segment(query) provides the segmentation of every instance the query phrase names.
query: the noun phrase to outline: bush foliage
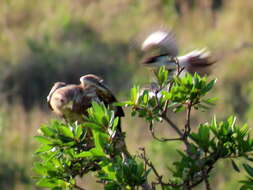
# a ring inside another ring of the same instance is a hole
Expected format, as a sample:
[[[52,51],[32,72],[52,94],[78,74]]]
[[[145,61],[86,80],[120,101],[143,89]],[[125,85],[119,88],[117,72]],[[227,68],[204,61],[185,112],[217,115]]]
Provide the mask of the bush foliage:
[[[202,182],[207,190],[212,188],[209,181],[210,174],[218,161],[223,159],[227,159],[231,160],[231,165],[236,172],[240,172],[240,168],[238,164],[238,158],[241,158],[242,165],[248,174],[248,179],[241,181],[242,185],[241,190],[249,189],[253,187],[253,168],[249,165],[253,158],[250,156],[253,149],[253,140],[250,136],[250,131],[247,125],[237,125],[235,116],[230,116],[226,120],[218,122],[215,117],[209,122],[205,121],[194,128],[191,124],[191,114],[193,110],[207,110],[210,106],[214,105],[215,98],[207,98],[207,94],[213,87],[216,80],[209,81],[206,77],[201,77],[196,74],[192,75],[188,74],[182,77],[178,77],[183,69],[178,68],[179,74],[173,78],[169,77],[170,73],[162,66],[155,74],[156,80],[149,88],[143,89],[136,86],[131,89],[130,99],[116,104],[130,108],[133,116],[141,117],[148,122],[149,130],[155,140],[163,142],[163,146],[169,146],[170,141],[179,141],[183,146],[176,149],[180,158],[173,162],[173,167],[168,168],[172,176],[166,181],[148,157],[145,149],[140,147],[140,151],[137,154],[131,155],[126,150],[123,133],[119,135],[116,128],[118,120],[114,115],[113,111],[108,109],[101,103],[94,102],[92,106],[88,111],[89,114],[85,123],[80,124],[74,123],[65,124],[59,121],[54,121],[40,128],[41,135],[35,138],[41,143],[41,147],[35,152],[40,158],[40,162],[35,162],[34,169],[37,173],[37,185],[43,187],[48,187],[54,190],[63,189],[86,189],[77,185],[75,178],[90,173],[94,173],[99,183],[104,184],[104,189],[108,190],[123,189],[144,189],[153,190],[159,188],[169,190],[192,189]],[[157,128],[157,122],[164,122],[176,132],[177,136],[173,138],[161,137],[157,137],[155,133],[155,128]],[[177,126],[169,116],[167,111],[180,112],[184,112],[186,117],[184,126]],[[154,178],[149,177],[154,174]]]

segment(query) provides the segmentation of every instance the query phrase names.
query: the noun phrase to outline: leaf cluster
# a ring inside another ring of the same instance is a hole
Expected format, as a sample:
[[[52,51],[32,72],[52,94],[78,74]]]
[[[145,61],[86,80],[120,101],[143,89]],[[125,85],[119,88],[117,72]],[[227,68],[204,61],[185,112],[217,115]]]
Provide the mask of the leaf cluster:
[[[207,77],[201,77],[197,74],[191,75],[187,73],[184,77],[175,76],[171,79],[169,76],[169,72],[163,66],[155,73],[156,78],[156,82],[151,85],[149,89],[142,89],[138,86],[136,86],[131,89],[131,93],[130,100],[117,104],[123,106],[132,107],[132,114],[134,117],[137,113],[139,117],[143,117],[149,121],[161,121],[161,115],[169,108],[172,112],[177,112],[185,110],[190,103],[194,108],[199,109],[207,109],[214,104],[216,98],[203,98],[213,87],[216,81],[216,80],[207,81]]]
[[[83,124],[71,123],[65,124],[58,121],[53,121],[47,125],[41,126],[40,131],[41,135],[35,137],[41,146],[36,152],[40,159],[40,160],[34,163],[34,170],[37,174],[37,185],[41,187],[47,187],[54,190],[67,189],[73,189],[77,187],[76,180],[75,181],[76,176],[82,176],[92,172],[96,174],[101,183],[105,183],[105,189],[130,189],[127,187],[134,187],[142,184],[145,180],[147,172],[144,170],[143,163],[137,162],[135,158],[125,158],[126,156],[122,146],[115,147],[122,143],[122,139],[118,131],[117,126],[119,119],[115,117],[114,112],[108,109],[102,104],[93,102],[92,107],[88,109],[89,116],[86,118],[86,122],[82,123]]]
[[[146,120],[149,124],[149,129],[154,139],[165,143],[164,146],[169,146],[165,142],[170,141],[180,141],[184,149],[176,149],[179,155],[179,159],[173,162],[173,166],[169,168],[172,177],[165,182],[154,164],[147,158],[144,147],[139,155],[131,155],[127,150],[124,138],[124,134],[118,128],[119,118],[115,117],[115,113],[103,104],[93,102],[84,123],[71,123],[65,124],[58,121],[54,121],[40,128],[41,135],[36,137],[41,146],[36,152],[40,159],[40,161],[34,163],[34,169],[38,175],[37,186],[47,187],[54,189],[83,189],[76,184],[75,176],[81,176],[91,173],[95,174],[99,182],[104,184],[104,189],[109,190],[117,190],[124,189],[129,190],[141,188],[144,190],[154,190],[159,186],[164,190],[170,190],[191,189],[204,181],[207,190],[210,190],[209,177],[212,170],[217,162],[223,159],[231,159],[232,167],[239,173],[241,168],[237,165],[237,158],[244,158],[245,162],[241,164],[249,176],[246,180],[241,181],[242,185],[241,190],[251,189],[253,186],[253,169],[248,162],[253,161],[251,154],[253,147],[253,140],[250,135],[250,128],[246,125],[237,125],[235,116],[230,116],[225,121],[217,122],[215,116],[211,122],[205,122],[201,123],[196,126],[191,126],[191,110],[194,109],[208,110],[210,106],[214,105],[215,98],[207,98],[206,96],[213,87],[216,80],[209,81],[206,77],[201,77],[197,74],[191,75],[189,74],[181,75],[182,69],[178,68],[178,74],[172,77],[170,71],[166,70],[165,67],[161,67],[155,74],[155,82],[151,83],[150,88],[142,88],[138,86],[134,86],[131,90],[130,99],[120,103],[116,103],[117,106],[125,106],[131,108],[132,116],[137,116]],[[175,131],[178,137],[174,138],[156,137],[154,129],[157,121],[162,122],[164,121],[168,127]],[[183,126],[176,125],[170,117],[169,111],[176,112],[185,111],[186,118]],[[155,177],[155,181],[148,181],[151,172]]]

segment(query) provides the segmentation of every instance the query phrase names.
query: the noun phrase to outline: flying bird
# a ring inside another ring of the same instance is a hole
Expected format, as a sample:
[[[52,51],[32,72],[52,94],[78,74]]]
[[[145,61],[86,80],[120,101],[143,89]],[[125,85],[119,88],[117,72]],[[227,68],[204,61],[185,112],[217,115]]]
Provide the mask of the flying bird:
[[[150,34],[144,41],[141,48],[145,52],[149,53],[155,51],[157,54],[150,56],[146,57],[142,62],[143,65],[156,68],[156,67],[165,66],[168,70],[176,72],[178,65],[186,71],[192,74],[196,72],[201,75],[209,74],[210,70],[210,66],[214,64],[218,60],[215,60],[211,57],[210,52],[205,49],[195,50],[184,55],[178,57],[178,47],[174,36],[172,32],[167,32],[160,30],[162,31],[157,31]]]
[[[111,91],[102,83],[104,80],[97,76],[92,74],[81,76],[79,85],[71,84],[67,85],[66,83],[62,82],[57,82],[54,84],[47,97],[47,100],[49,107],[53,112],[62,117],[68,122],[72,122],[77,121],[80,123],[84,122],[85,117],[83,117],[88,115],[87,109],[92,106],[92,101],[103,102],[107,106],[111,106],[115,112],[115,116],[120,118],[124,116],[123,108],[119,106],[112,106],[112,102],[113,103],[117,101],[115,97]],[[119,120],[118,128],[120,131],[120,120]]]

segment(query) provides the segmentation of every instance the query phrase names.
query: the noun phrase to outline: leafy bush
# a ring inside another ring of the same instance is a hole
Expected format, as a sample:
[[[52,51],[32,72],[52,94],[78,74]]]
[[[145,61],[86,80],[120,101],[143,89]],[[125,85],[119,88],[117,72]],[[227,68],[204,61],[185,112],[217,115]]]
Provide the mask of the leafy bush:
[[[210,106],[214,105],[215,99],[205,97],[213,87],[216,80],[209,81],[206,77],[201,77],[196,74],[194,75],[187,74],[183,77],[178,77],[182,69],[178,67],[178,75],[171,78],[169,72],[163,66],[155,73],[156,81],[147,89],[142,89],[136,86],[131,89],[131,95],[129,100],[116,104],[131,108],[132,116],[140,117],[148,122],[149,130],[155,140],[163,142],[163,146],[170,146],[165,142],[177,141],[183,145],[176,149],[179,158],[173,162],[173,167],[168,168],[172,176],[166,181],[151,160],[147,156],[145,148],[141,148],[139,153],[135,155],[130,155],[127,150],[124,140],[124,134],[119,134],[116,128],[118,120],[114,115],[114,113],[103,105],[94,102],[92,106],[88,111],[89,115],[86,119],[86,122],[81,124],[71,123],[65,124],[58,121],[53,122],[40,128],[41,135],[36,137],[42,145],[36,152],[40,158],[41,162],[35,162],[34,169],[38,175],[37,186],[48,187],[55,190],[62,189],[85,189],[77,185],[75,178],[77,176],[82,176],[88,173],[94,173],[100,183],[104,184],[104,189],[108,190],[119,189],[136,189],[140,188],[149,190],[153,190],[159,188],[167,190],[192,189],[201,183],[204,183],[207,190],[212,188],[209,182],[209,176],[218,161],[224,159],[230,159],[232,167],[238,172],[241,170],[237,163],[237,158],[244,158],[243,166],[249,176],[247,180],[241,181],[243,190],[252,188],[253,184],[253,170],[249,163],[252,160],[251,153],[253,149],[253,140],[250,136],[250,131],[247,125],[237,125],[235,116],[230,116],[226,120],[218,122],[215,117],[209,122],[200,123],[193,132],[191,124],[191,114],[193,109],[198,110],[207,110]],[[164,122],[176,132],[177,136],[173,138],[163,137],[157,137],[155,130],[157,122]],[[186,112],[186,117],[184,126],[177,126],[168,115],[168,111],[179,112]],[[155,175],[154,179],[150,178],[149,175]]]

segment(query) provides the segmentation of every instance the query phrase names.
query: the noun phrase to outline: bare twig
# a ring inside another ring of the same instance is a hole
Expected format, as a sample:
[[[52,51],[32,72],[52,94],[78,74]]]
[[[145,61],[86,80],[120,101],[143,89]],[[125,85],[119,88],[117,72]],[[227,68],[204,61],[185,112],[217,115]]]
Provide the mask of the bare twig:
[[[140,148],[140,150],[143,152],[140,154],[140,158],[143,159],[145,164],[150,167],[153,172],[155,175],[157,179],[157,182],[152,182],[152,190],[155,190],[155,186],[158,185],[160,185],[162,189],[163,190],[166,186],[177,187],[183,186],[183,184],[177,184],[167,183],[163,182],[162,177],[163,179],[163,176],[159,174],[157,170],[151,161],[146,157],[146,153],[144,148]]]
[[[150,162],[146,156],[145,148],[141,148],[139,149],[143,152],[140,154],[140,156],[144,161],[146,165],[147,165],[151,168],[155,175],[157,179],[159,185],[160,184],[162,188],[163,189],[162,175],[160,175],[156,169],[151,161]]]
[[[183,140],[183,138],[160,138],[156,136],[153,127],[151,130],[151,134],[154,139],[161,142],[174,141]]]
[[[175,57],[174,58],[175,63],[177,66],[177,77],[181,74],[184,69],[184,67],[180,67],[178,59]],[[165,107],[163,113],[164,111],[167,115],[168,106],[169,104],[169,100],[167,100],[165,104]],[[169,91],[170,93],[170,91],[172,87],[174,82],[173,81],[172,79],[169,83],[168,93]]]
[[[154,189],[150,187],[150,185],[146,182],[141,185],[141,186],[143,190],[154,190]]]
[[[164,113],[160,116],[175,130],[180,137],[183,137],[184,135],[176,124],[168,118],[166,113]]]
[[[203,183],[204,177],[203,175],[202,178],[199,180],[192,184],[191,183],[191,188],[196,186],[200,184],[202,181]],[[213,167],[213,165],[209,166],[206,170],[207,175],[211,170]]]
[[[188,180],[184,183],[183,188],[185,190],[191,190],[190,181]]]
[[[165,106],[163,112],[161,116],[173,129],[177,132],[180,137],[180,138],[175,139],[178,140],[183,140],[181,139],[185,136],[184,135],[181,131],[178,126],[173,123],[175,122],[173,122],[167,117],[167,113],[169,104],[169,100],[167,100],[165,104]],[[184,69],[184,67],[180,67],[178,59],[175,56],[174,58],[175,63],[177,66],[177,76],[179,76]],[[168,91],[170,91],[173,85],[173,80],[172,80],[169,85],[170,85]]]
[[[187,111],[186,120],[185,129],[184,136],[185,138],[189,135],[191,130],[190,123],[190,119],[191,113],[192,103],[190,102],[187,107]]]
[[[211,190],[211,188],[208,178],[209,177],[206,169],[203,170],[204,174],[204,180],[206,188],[206,190]]]
[[[143,190],[154,190],[156,189],[152,187],[154,186],[150,187],[150,186],[147,181],[147,180],[141,185],[143,186],[141,186]],[[142,160],[144,156],[145,157],[146,157],[146,153],[144,148],[138,148],[144,153],[142,153],[139,155]],[[144,160],[144,162],[145,172],[147,170],[147,166],[149,166],[147,162]]]

